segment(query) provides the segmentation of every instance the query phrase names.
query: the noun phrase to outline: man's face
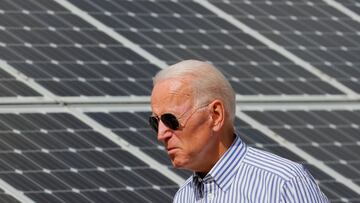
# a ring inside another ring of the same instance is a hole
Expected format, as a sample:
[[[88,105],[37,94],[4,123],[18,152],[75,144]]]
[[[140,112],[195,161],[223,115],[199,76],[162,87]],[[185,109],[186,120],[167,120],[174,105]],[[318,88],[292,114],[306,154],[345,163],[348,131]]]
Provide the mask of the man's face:
[[[193,96],[189,83],[182,81],[170,80],[166,80],[158,83],[154,86],[151,97],[151,105],[154,116],[160,116],[166,113],[170,113],[176,116],[180,123],[180,128],[177,130],[173,130],[169,128],[160,121],[159,121],[157,137],[159,141],[163,142],[174,167],[189,169],[195,171],[201,171],[207,156],[214,145],[215,141],[211,138],[212,132],[210,128],[209,115],[208,106],[198,110],[193,105]]]

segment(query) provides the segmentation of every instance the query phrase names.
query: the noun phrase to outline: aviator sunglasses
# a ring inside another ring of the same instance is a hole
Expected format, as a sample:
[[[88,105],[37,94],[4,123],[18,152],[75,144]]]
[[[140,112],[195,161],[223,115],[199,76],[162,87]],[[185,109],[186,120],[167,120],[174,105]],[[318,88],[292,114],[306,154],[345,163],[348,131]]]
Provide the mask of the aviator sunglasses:
[[[179,130],[181,125],[179,119],[180,118],[187,113],[188,113],[188,111],[184,113],[178,118],[175,115],[171,113],[165,113],[159,116],[150,116],[149,119],[149,124],[152,129],[157,133],[158,133],[158,130],[159,123],[160,119],[161,121],[164,125],[172,130]],[[201,106],[194,109],[185,121],[183,126],[184,128],[185,124],[190,117],[196,112],[208,106],[210,104],[206,104],[206,105]]]

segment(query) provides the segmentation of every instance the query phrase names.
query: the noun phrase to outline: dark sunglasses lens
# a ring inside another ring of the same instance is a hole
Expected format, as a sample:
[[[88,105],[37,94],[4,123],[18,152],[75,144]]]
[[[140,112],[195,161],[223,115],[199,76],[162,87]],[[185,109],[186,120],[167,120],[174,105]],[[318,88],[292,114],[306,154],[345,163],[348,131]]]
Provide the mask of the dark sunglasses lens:
[[[177,130],[179,127],[179,122],[178,120],[174,115],[170,114],[163,114],[161,117],[161,121],[168,127],[173,130]]]
[[[152,129],[156,132],[158,132],[158,119],[156,117],[152,116],[150,116],[149,119],[149,124]]]

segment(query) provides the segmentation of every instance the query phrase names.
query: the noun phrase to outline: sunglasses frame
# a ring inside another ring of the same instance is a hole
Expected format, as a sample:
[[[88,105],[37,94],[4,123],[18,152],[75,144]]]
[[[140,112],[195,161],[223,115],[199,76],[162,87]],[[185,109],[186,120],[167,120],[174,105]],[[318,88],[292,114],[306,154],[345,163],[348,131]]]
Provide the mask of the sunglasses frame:
[[[184,115],[191,110],[187,111],[180,116],[181,117],[176,117],[174,114],[170,113],[165,113],[159,116],[150,116],[148,120],[150,126],[157,134],[160,120],[165,126],[172,130],[177,130],[181,128],[184,128],[189,118],[195,113],[201,109],[207,107],[210,103],[209,104],[198,106],[200,107],[195,108],[187,118],[184,123],[183,126],[181,123],[179,119]]]

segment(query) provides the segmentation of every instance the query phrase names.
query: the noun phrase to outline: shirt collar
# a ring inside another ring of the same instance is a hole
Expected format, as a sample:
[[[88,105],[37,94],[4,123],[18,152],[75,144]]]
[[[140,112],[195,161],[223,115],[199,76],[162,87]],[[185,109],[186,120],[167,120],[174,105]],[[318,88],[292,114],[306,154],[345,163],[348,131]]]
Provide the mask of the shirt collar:
[[[237,172],[238,167],[246,152],[247,147],[242,141],[239,136],[235,135],[235,139],[230,147],[218,161],[206,176],[201,181],[205,181],[213,179],[218,186],[225,192],[231,185]],[[200,177],[195,173],[193,175],[193,180],[194,184],[198,183]]]

